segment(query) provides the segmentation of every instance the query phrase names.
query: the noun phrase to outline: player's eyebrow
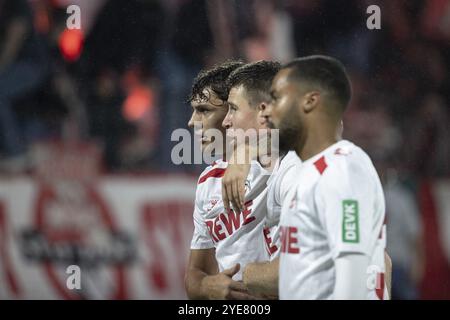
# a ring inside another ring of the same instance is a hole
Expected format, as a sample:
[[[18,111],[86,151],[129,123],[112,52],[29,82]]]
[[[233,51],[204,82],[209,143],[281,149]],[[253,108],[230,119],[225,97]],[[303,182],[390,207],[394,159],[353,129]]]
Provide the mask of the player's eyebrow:
[[[199,104],[192,107],[195,109],[208,108],[212,107],[207,104]]]

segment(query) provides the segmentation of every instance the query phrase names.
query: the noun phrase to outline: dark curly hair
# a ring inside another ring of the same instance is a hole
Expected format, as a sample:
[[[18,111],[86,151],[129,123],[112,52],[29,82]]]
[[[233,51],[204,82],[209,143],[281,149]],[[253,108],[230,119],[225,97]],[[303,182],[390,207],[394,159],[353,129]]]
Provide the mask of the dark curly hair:
[[[205,69],[201,71],[194,80],[190,95],[189,94],[188,101],[189,103],[194,100],[207,101],[211,98],[203,92],[205,88],[210,88],[217,96],[217,97],[223,101],[226,101],[228,97],[228,88],[226,84],[226,81],[231,72],[245,64],[243,62],[237,61],[228,60],[220,64],[218,64],[209,69]]]
[[[276,74],[281,68],[281,64],[277,62],[262,60],[255,62],[246,64],[234,70],[227,79],[227,86],[229,90],[234,87],[243,85],[247,92],[250,104],[250,105],[255,106],[264,101],[268,101],[270,97],[269,93],[272,81]]]

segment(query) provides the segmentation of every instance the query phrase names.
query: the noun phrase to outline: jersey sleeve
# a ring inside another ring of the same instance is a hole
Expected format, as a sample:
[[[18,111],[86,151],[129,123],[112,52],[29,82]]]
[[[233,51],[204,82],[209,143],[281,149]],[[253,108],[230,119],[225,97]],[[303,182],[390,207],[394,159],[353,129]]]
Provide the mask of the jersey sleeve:
[[[202,211],[203,210],[198,200],[198,189],[197,191],[193,216],[194,228],[193,236],[191,242],[191,249],[209,249],[215,247],[211,237],[206,225]]]
[[[328,240],[333,259],[335,259],[343,253],[358,253],[370,256],[370,241],[375,236],[371,233],[379,232],[373,228],[375,217],[375,205],[376,189],[371,175],[364,166],[364,162],[359,163],[353,159],[340,159],[332,164],[323,174],[319,182],[315,191],[315,200],[318,212],[318,217],[328,236]]]

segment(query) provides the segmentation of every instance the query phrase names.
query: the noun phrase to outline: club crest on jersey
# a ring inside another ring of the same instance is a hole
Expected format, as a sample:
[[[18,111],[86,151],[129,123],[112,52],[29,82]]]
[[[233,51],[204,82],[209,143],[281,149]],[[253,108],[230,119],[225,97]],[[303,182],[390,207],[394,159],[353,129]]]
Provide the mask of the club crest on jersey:
[[[209,202],[209,204],[207,208],[206,209],[208,213],[215,207],[219,200],[217,199],[211,199]]]
[[[251,187],[250,180],[247,179],[245,182],[245,189],[248,191],[250,191]]]
[[[348,148],[344,147],[343,147],[336,149],[334,153],[336,155],[347,155],[351,153]]]

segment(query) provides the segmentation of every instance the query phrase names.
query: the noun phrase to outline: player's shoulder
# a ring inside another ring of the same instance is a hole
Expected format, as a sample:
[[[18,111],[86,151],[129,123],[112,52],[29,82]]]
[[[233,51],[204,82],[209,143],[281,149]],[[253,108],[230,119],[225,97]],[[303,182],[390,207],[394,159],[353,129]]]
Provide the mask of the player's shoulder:
[[[314,165],[321,175],[320,180],[325,181],[324,183],[329,184],[335,182],[342,183],[351,179],[366,179],[369,177],[373,177],[375,170],[372,162],[366,152],[352,142],[346,140],[342,140],[331,147],[320,157],[314,162]]]
[[[207,182],[212,180],[210,179],[215,179],[223,177],[225,173],[227,166],[227,162],[222,160],[217,160],[203,170],[198,179],[197,184],[198,186],[203,185]]]
[[[256,160],[252,160],[250,164],[250,166],[249,177],[253,176],[255,178],[262,175],[269,175],[272,173],[262,166],[260,162]]]
[[[280,157],[278,166],[277,166],[276,170],[274,170],[272,179],[270,179],[274,181],[274,184],[276,180],[280,182],[285,180],[287,176],[288,179],[293,177],[294,176],[293,172],[301,162],[300,158],[299,158],[295,152],[296,151],[289,151],[288,153],[281,157]]]
[[[276,164],[271,174],[271,177],[268,182],[269,183],[275,180],[275,179],[279,179],[292,169],[296,167],[297,165],[301,163],[300,159],[295,152],[296,151],[289,151],[284,155],[280,156],[277,160]]]
[[[250,169],[246,180],[245,181],[246,190],[248,195],[252,194],[259,195],[267,185],[269,177],[271,176],[271,172],[266,169],[256,160],[252,160],[250,165]]]
[[[293,167],[302,162],[298,156],[295,151],[289,151],[280,161],[280,167],[290,168]]]
[[[342,140],[335,144],[333,148],[330,149],[326,156],[330,163],[331,164],[335,163],[337,165],[365,165],[368,163],[372,163],[367,153],[358,146],[351,142],[346,140]]]

